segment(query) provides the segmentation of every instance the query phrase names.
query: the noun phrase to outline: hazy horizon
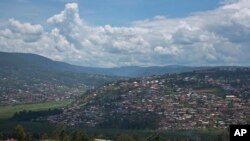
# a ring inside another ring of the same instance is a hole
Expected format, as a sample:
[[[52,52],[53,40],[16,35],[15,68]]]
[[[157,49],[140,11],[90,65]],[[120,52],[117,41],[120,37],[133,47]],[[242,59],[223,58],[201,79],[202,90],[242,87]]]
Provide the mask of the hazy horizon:
[[[32,55],[37,55],[43,57],[44,57],[51,60],[52,61],[60,62],[69,64],[70,65],[78,66],[82,67],[97,68],[102,68],[106,69],[119,68],[134,67],[148,68],[153,67],[192,67],[196,68],[195,67],[199,68],[200,67],[250,67],[250,66],[238,65],[202,65],[198,66],[184,65],[186,64],[180,65],[173,64],[158,66],[154,65],[150,66],[135,66],[137,65],[131,66],[126,66],[110,67],[100,67],[88,66],[73,64],[69,62],[69,63],[67,62],[54,60],[50,58],[48,58],[45,56],[44,56],[37,54],[31,53],[27,53],[11,52],[1,52],[0,50],[0,53],[4,53],[17,54]]]

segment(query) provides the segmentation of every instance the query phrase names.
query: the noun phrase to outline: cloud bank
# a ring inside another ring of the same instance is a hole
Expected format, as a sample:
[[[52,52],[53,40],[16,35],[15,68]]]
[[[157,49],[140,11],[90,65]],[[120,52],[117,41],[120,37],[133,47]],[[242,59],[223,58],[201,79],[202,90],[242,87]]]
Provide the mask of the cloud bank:
[[[132,22],[130,26],[124,27],[114,27],[110,25],[100,26],[90,25],[80,17],[77,3],[69,3],[65,5],[65,9],[59,13],[47,19],[46,24],[32,24],[28,22],[21,22],[15,19],[10,19],[8,26],[0,30],[0,51],[33,53],[45,56],[55,60],[63,61],[79,65],[101,67],[111,67],[136,65],[143,66],[151,66],[176,64],[181,65],[192,65],[196,66],[205,65],[250,65],[250,46],[250,0],[228,0],[220,7],[214,10],[197,13],[185,18],[169,18],[162,16],[157,16],[151,19]]]

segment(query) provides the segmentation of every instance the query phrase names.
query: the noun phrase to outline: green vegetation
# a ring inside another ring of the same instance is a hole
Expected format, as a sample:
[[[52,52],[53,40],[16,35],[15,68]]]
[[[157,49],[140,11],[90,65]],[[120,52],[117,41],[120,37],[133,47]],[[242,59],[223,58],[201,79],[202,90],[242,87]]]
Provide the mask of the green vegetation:
[[[142,129],[144,130],[130,130],[118,129],[96,128],[89,128],[79,127],[77,128],[67,127],[63,124],[52,124],[48,123],[26,122],[15,122],[7,123],[11,121],[0,121],[0,140],[5,140],[9,138],[13,138],[27,141],[32,140],[43,140],[48,139],[57,141],[61,140],[70,141],[90,141],[95,138],[104,139],[108,139],[116,141],[166,141],[164,140],[173,141],[229,141],[229,136],[227,130],[213,129],[188,130],[166,130],[162,131],[148,130]]]
[[[19,141],[23,141],[42,140],[46,140],[46,139],[58,141],[92,141],[93,139],[86,134],[86,133],[81,130],[68,130],[65,126],[64,124],[63,124],[54,125],[51,131],[51,128],[46,131],[43,131],[39,129],[38,129],[31,130],[34,128],[30,126],[28,126],[25,122],[23,127],[22,124],[20,124],[18,123],[11,132],[1,132],[4,130],[0,130],[0,141],[3,140],[5,140],[9,138],[14,138],[18,140]],[[42,125],[39,126],[41,127],[50,127],[46,124]],[[33,123],[33,125],[37,128],[36,123]],[[49,133],[51,134],[46,134]]]
[[[26,135],[26,134],[23,127],[21,125],[17,125],[15,129],[17,134],[17,137],[18,141],[25,141]]]
[[[133,136],[123,134],[119,136],[118,136],[116,140],[117,141],[135,141],[135,138],[134,140]]]
[[[62,113],[64,111],[61,109],[52,109],[54,110],[49,109],[48,110],[36,111],[25,111],[27,110],[21,111],[19,112],[14,114],[14,116],[12,116],[11,120],[20,121],[32,121],[34,118],[37,122],[37,120],[42,121],[40,120],[44,120],[42,119],[41,118]],[[40,119],[37,119],[39,118],[40,118]]]
[[[56,127],[56,124],[54,124],[46,122],[28,122],[8,120],[0,120],[0,137],[2,133],[6,140],[7,136],[9,138],[16,138],[15,131],[16,126],[18,125],[22,125],[26,132],[32,135],[33,138],[39,138],[44,133],[45,133],[49,136],[51,136]],[[1,141],[1,137],[0,140]]]
[[[6,119],[10,118],[16,113],[24,110],[29,111],[38,111],[52,109],[60,108],[65,107],[71,103],[72,102],[68,100],[66,101],[59,101],[57,102],[55,101],[43,103],[33,104],[26,104],[10,106],[0,106],[0,119]]]

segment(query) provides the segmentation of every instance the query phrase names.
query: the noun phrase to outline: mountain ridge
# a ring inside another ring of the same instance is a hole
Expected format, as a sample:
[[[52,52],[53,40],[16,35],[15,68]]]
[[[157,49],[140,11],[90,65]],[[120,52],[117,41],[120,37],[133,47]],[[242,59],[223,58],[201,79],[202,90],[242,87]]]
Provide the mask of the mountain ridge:
[[[168,73],[177,73],[189,71],[193,71],[195,67],[180,66],[176,65],[166,66],[152,66],[148,67],[132,66],[127,66],[112,68],[107,68],[89,67],[73,65],[68,63],[53,60],[39,55],[28,53],[14,53],[0,52],[0,67],[10,67],[26,69],[31,68],[50,70],[80,72],[93,74],[110,75],[116,76],[137,77],[141,77],[153,75],[158,75]]]
[[[8,67],[26,69],[32,68],[33,69],[44,70],[61,71],[65,71],[81,73],[95,74],[112,76],[133,77],[145,77],[155,75],[162,75],[168,73],[176,73],[191,72],[197,70],[201,70],[213,68],[217,68],[238,67],[242,67],[240,66],[207,66],[203,67],[189,66],[176,65],[160,66],[151,66],[147,67],[135,66],[126,66],[111,68],[88,67],[84,66],[79,66],[63,62],[57,61],[55,61],[46,57],[40,55],[28,53],[14,53],[0,52],[0,67]]]

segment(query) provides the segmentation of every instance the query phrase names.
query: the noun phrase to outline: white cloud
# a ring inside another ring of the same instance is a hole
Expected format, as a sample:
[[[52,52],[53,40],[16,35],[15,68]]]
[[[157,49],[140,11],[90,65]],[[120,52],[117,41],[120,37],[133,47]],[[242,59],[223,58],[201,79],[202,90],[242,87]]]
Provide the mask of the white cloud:
[[[0,30],[0,41],[1,51],[12,52],[26,52],[39,54],[56,60],[72,60],[76,59],[79,54],[84,55],[82,52],[82,54],[77,50],[75,49],[74,45],[67,40],[66,39],[62,34],[61,36],[59,29],[55,28],[50,32],[45,32],[41,25],[33,25],[29,23],[23,23],[18,21],[14,19],[10,19],[9,25],[7,29]]]
[[[179,48],[175,46],[167,47],[158,46],[154,48],[154,51],[159,54],[166,55],[179,55],[181,52],[181,48]]]
[[[29,23],[21,23],[18,21],[14,19],[10,19],[9,21],[10,27],[11,30],[15,32],[19,32],[23,34],[41,34],[43,31],[43,27],[40,25],[32,25]]]
[[[75,23],[73,24],[81,23],[80,16],[79,17],[79,12],[77,3],[69,3],[65,5],[65,10],[58,14],[51,17],[46,21],[49,23],[56,24],[66,22],[68,22],[70,21],[68,20],[72,20],[71,22]]]
[[[95,26],[87,24],[84,20],[80,18],[78,6],[76,3],[69,3],[65,5],[65,9],[61,12],[49,18],[46,26],[50,26],[51,31],[45,31],[42,25],[33,25],[29,23],[23,23],[14,19],[10,19],[9,26],[4,29],[0,29],[0,41],[1,51],[20,52],[27,52],[40,54],[54,59],[87,66],[94,66],[109,67],[129,65],[140,65],[144,66],[153,65],[183,64],[190,65],[229,65],[233,64],[250,65],[248,61],[250,57],[248,54],[250,42],[250,2],[247,0],[240,0],[236,1],[225,1],[224,5],[214,10],[204,12],[196,13],[191,16],[183,18],[167,18],[163,16],[157,16],[151,19],[133,22],[131,26],[127,27],[114,27],[109,25],[101,26]]]

